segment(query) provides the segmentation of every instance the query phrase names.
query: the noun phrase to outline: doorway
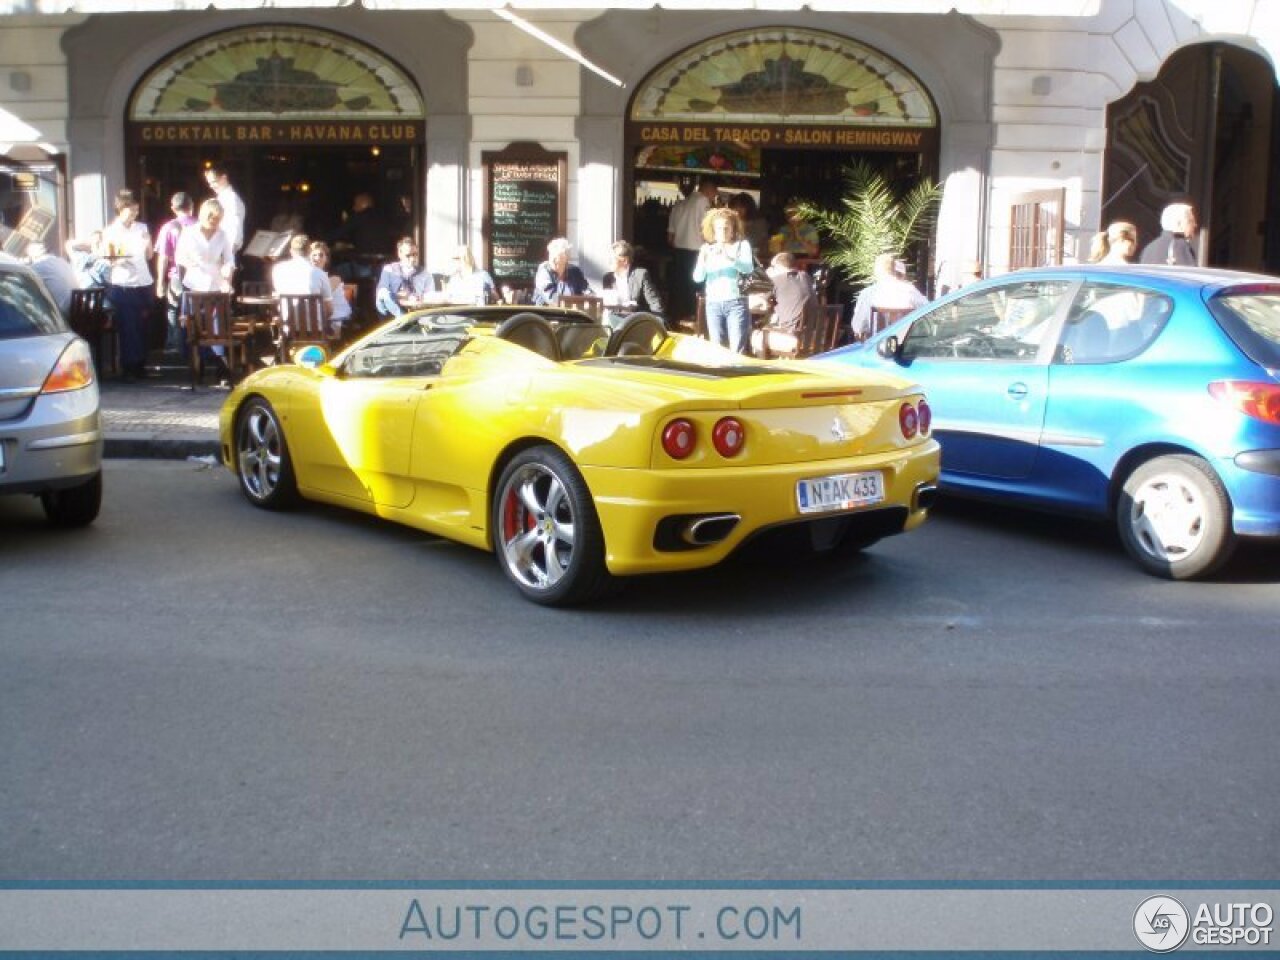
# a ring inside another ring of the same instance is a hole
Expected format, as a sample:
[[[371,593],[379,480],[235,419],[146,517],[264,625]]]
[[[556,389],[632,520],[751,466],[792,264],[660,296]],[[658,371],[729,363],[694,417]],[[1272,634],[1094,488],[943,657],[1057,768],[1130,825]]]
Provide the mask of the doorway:
[[[1131,93],[1107,108],[1108,142],[1104,170],[1101,221],[1130,220],[1139,227],[1140,245],[1160,234],[1160,211],[1170,202],[1188,199],[1198,210],[1201,227],[1198,249],[1205,265],[1280,274],[1280,179],[1273,173],[1280,158],[1280,106],[1274,69],[1262,56],[1228,44],[1214,43],[1188,47],[1173,53],[1154,80],[1137,84]]]

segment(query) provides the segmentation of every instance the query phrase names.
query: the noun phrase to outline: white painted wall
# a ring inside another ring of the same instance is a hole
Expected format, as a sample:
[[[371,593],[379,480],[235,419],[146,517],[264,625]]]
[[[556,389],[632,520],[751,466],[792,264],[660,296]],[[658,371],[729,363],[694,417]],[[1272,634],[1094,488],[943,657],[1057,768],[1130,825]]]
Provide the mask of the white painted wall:
[[[1065,261],[1083,260],[1103,217],[1100,192],[1106,134],[1106,106],[1128,93],[1136,82],[1153,79],[1170,54],[1189,43],[1216,40],[1239,43],[1271,56],[1274,65],[1280,48],[1280,4],[1272,0],[1104,0],[1097,15],[1086,17],[983,17],[978,19],[998,33],[1003,46],[995,64],[993,114],[996,130],[991,160],[990,216],[988,222],[988,271],[1002,273],[1008,266],[1010,197],[1026,191],[1056,188],[1066,189]],[[1047,78],[1048,92],[1033,92],[1035,78]]]
[[[501,150],[516,141],[534,141],[549,151],[568,152],[566,198],[567,237],[575,247],[573,259],[582,263],[578,234],[579,210],[579,152],[575,124],[580,111],[580,65],[487,10],[474,11],[451,11],[451,15],[471,28],[476,38],[469,54],[467,90],[472,123],[466,226],[468,241],[478,256],[482,250],[482,219],[484,211],[482,153]],[[528,11],[521,15],[547,33],[572,46],[577,26],[596,15],[596,11]],[[517,85],[517,69],[526,65],[532,74],[532,86]],[[588,274],[594,284],[600,277]]]

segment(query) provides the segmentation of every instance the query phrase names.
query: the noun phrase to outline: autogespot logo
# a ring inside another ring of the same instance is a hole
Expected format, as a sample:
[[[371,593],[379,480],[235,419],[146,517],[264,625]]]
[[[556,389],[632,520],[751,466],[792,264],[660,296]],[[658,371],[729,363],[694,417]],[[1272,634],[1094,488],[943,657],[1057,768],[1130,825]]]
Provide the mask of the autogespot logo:
[[[1134,933],[1141,944],[1150,951],[1162,953],[1177,949],[1186,940],[1189,930],[1189,916],[1183,905],[1172,897],[1157,895],[1144,900],[1136,910],[1133,921]]]

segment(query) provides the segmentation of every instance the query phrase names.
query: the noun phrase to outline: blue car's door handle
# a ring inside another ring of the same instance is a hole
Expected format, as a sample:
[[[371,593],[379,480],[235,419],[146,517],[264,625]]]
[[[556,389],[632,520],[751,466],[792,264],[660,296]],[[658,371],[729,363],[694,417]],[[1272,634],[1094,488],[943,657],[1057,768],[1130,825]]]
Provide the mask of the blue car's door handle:
[[[1027,385],[1023,382],[1016,382],[1009,385],[1007,389],[1007,393],[1010,398],[1020,400],[1025,398],[1029,391]]]

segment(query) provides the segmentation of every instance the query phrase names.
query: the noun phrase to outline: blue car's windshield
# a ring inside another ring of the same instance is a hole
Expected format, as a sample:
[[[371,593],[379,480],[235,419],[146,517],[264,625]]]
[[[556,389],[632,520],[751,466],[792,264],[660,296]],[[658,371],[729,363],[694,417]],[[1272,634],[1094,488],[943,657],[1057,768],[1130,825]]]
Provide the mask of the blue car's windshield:
[[[1249,291],[1229,291],[1211,300],[1208,307],[1223,329],[1247,356],[1258,364],[1272,369],[1280,368],[1280,288],[1269,288],[1265,292]]]

